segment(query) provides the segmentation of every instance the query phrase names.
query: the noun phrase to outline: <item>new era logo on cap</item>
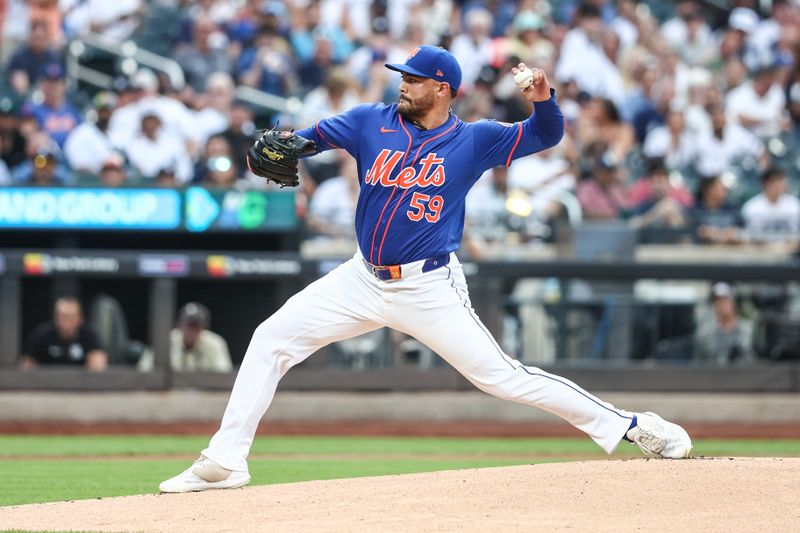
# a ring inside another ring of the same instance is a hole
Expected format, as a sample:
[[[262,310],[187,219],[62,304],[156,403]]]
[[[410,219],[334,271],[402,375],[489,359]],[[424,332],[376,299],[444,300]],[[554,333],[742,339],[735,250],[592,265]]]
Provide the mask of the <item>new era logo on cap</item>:
[[[424,45],[414,49],[405,64],[386,64],[385,66],[392,70],[416,76],[435,79],[439,81],[448,83],[451,89],[458,90],[460,86],[462,76],[460,67],[454,56],[444,48]]]

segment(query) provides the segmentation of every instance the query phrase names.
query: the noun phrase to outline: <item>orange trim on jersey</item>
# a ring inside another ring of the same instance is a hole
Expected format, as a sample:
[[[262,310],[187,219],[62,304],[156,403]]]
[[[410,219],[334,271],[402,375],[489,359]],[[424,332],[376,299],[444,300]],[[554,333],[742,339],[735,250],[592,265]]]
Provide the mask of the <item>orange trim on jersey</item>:
[[[381,212],[373,230],[373,235],[370,247],[370,263],[374,262],[373,258],[374,250],[375,238],[377,234],[377,230],[384,213],[398,187],[395,185]],[[408,137],[408,143],[407,148],[404,154],[403,160],[401,165],[401,169],[404,168],[406,159],[411,147],[412,139],[410,134],[403,123],[402,116],[398,115],[402,128]],[[378,260],[378,264],[380,261],[380,251],[379,249]],[[381,249],[382,247],[382,241],[381,242]],[[384,234],[384,240],[385,238],[385,232]]]
[[[329,141],[322,132],[320,128],[319,127],[319,121],[316,125],[315,123],[315,128],[319,136],[328,144],[333,147],[337,149],[341,148],[340,147]]]
[[[405,163],[407,155],[410,150],[412,142],[412,138],[405,125],[401,115],[398,114],[399,121],[402,128],[408,137],[409,141],[407,148],[405,152],[403,161],[401,165],[401,169],[405,167]]]
[[[505,166],[509,166],[511,162],[512,157],[521,139],[522,131],[522,122],[519,122],[519,129],[516,141],[511,150],[507,159],[506,164]]]
[[[383,245],[394,216],[409,189],[405,189],[392,212],[388,221],[379,247],[378,256],[378,263],[380,263],[382,250]],[[413,161],[412,166],[415,164],[417,159],[422,152],[422,148],[428,143],[448,133],[454,129],[458,122],[458,118],[456,117],[452,126],[443,132],[427,140],[421,144]],[[401,124],[405,130],[405,128],[401,117]]]

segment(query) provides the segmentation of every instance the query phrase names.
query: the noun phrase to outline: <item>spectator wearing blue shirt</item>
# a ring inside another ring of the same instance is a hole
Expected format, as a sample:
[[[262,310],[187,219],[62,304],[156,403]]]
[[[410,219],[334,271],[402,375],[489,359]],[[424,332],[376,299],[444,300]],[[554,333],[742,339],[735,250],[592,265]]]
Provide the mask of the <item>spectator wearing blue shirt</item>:
[[[31,20],[28,43],[14,52],[9,61],[6,74],[11,88],[19,94],[26,94],[39,79],[45,66],[54,63],[61,63],[62,59],[59,53],[53,50],[49,41],[46,23],[40,20]]]
[[[28,186],[51,187],[68,185],[72,180],[71,172],[59,161],[60,152],[54,142],[42,133],[35,133],[28,141],[27,151],[29,155],[28,159],[14,168],[11,174],[11,180],[15,186]]]
[[[65,92],[64,69],[59,63],[52,63],[45,66],[40,84],[44,97],[42,103],[31,106],[31,112],[36,119],[40,129],[45,132],[62,148],[69,134],[81,121],[81,117],[77,109],[65,99]]]

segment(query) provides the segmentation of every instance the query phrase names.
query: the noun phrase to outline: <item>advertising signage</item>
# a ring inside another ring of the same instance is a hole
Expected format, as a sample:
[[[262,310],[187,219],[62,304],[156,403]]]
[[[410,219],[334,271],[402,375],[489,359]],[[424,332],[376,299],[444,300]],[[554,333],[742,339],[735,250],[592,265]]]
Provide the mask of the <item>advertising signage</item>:
[[[290,191],[261,191],[209,190],[199,187],[190,187],[184,191],[150,188],[111,189],[89,188],[0,188],[0,229],[105,230],[220,232],[262,232],[289,231],[297,227],[294,193]]]

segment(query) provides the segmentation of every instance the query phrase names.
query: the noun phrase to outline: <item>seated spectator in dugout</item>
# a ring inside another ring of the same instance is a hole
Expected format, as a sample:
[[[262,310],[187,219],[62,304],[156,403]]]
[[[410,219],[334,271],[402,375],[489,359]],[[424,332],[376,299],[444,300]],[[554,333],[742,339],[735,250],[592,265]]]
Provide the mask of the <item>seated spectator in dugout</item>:
[[[695,334],[694,345],[694,360],[701,362],[710,362],[722,366],[737,364],[747,364],[755,362],[756,358],[753,348],[753,336],[754,326],[751,320],[740,317],[737,308],[733,289],[728,283],[720,282],[713,285],[711,293],[711,301],[713,309],[713,318],[700,324]]]
[[[209,330],[210,322],[210,312],[204,305],[194,302],[189,302],[178,313],[177,326],[170,332],[170,356],[171,368],[176,371],[197,371],[228,372],[232,370],[232,365],[227,343],[221,336]],[[137,365],[140,371],[152,371],[154,363],[152,353],[147,351]]]
[[[81,365],[91,371],[105,371],[108,365],[108,356],[101,346],[98,335],[89,327],[85,325],[80,302],[71,296],[57,299],[55,304],[53,320],[39,325],[32,331],[26,342],[24,352],[20,361],[20,366],[25,369],[40,366],[65,365]]]

